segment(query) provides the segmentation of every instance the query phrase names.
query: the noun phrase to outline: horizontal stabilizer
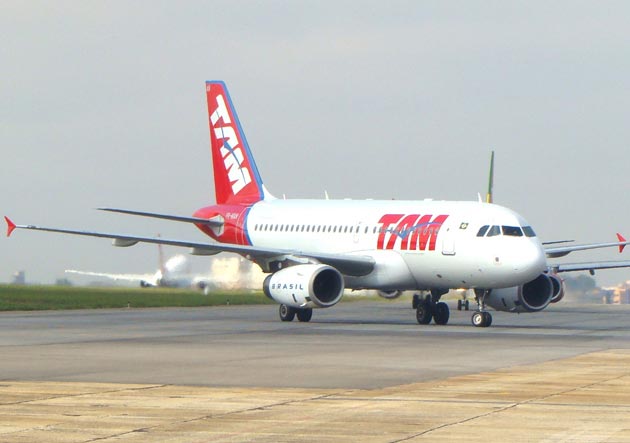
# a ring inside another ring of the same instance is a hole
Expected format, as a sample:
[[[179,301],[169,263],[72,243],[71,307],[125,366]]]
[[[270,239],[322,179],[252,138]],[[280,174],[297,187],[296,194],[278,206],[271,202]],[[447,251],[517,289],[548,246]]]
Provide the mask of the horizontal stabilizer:
[[[178,216],[174,215],[153,213],[130,210],[111,208],[98,208],[98,210],[125,214],[141,216],[168,220],[188,223],[201,224],[216,227],[221,227],[224,223],[221,217],[214,217],[210,219],[206,219],[194,217]]]

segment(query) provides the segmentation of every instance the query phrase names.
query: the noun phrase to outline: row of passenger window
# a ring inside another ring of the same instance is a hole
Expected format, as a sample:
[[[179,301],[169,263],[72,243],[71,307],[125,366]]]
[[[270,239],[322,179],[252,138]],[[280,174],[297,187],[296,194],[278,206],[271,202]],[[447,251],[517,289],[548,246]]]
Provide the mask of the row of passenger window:
[[[524,235],[527,237],[535,237],[536,235],[532,228],[529,226],[521,227],[517,226],[513,226],[483,225],[479,230],[477,234],[478,237],[491,237],[500,235],[520,237]]]
[[[310,232],[349,233],[359,233],[360,229],[360,226],[336,226],[330,225],[299,225],[277,224],[257,224],[253,227],[255,231],[270,232]],[[372,227],[372,233],[377,233],[378,229],[377,227]],[[366,226],[363,233],[367,234],[370,228]]]

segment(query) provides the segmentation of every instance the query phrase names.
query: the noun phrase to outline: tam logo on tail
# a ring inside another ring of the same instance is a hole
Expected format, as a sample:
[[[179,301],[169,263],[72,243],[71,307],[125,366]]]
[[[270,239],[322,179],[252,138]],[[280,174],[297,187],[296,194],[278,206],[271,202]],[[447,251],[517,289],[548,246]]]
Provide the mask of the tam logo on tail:
[[[217,107],[210,117],[211,124],[214,130],[214,134],[217,140],[223,141],[220,152],[223,159],[223,163],[231,183],[232,192],[236,195],[248,184],[251,182],[251,176],[248,169],[243,165],[244,157],[234,128],[231,124],[231,120],[224,99],[223,95],[216,95],[216,102]],[[225,126],[218,126],[220,119]]]
[[[220,82],[206,82],[212,155],[213,160],[216,198],[218,204],[250,204],[263,199],[262,184],[259,175],[232,105],[224,83]]]

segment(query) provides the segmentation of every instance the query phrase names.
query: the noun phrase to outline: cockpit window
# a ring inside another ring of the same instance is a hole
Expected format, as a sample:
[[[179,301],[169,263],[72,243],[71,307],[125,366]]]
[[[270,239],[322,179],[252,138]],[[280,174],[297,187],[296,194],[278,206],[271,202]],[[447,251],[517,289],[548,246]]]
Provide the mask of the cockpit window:
[[[509,236],[522,237],[523,233],[520,227],[516,226],[502,226],[502,230],[504,235]]]
[[[526,226],[522,228],[525,235],[525,236],[530,237],[536,237],[536,235],[534,231],[531,227],[532,226]]]
[[[489,225],[483,225],[479,230],[477,234],[477,237],[481,237],[485,236],[485,235],[489,228]]]
[[[491,237],[500,235],[501,234],[501,230],[499,226],[493,225],[489,230],[487,237]]]

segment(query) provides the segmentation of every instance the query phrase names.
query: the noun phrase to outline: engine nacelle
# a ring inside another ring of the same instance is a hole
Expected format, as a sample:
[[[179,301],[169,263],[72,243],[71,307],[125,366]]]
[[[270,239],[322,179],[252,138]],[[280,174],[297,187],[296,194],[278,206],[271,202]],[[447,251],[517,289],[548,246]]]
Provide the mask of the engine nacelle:
[[[331,266],[319,264],[306,264],[304,265],[297,265],[282,269],[268,276],[263,283],[263,290],[266,296],[281,304],[297,308],[325,308],[333,306],[341,299],[344,289],[344,280],[340,272]]]
[[[379,290],[377,293],[380,297],[387,299],[395,299],[401,296],[403,291],[398,290],[386,291]]]
[[[554,285],[551,278],[546,274],[541,274],[535,279],[521,286],[508,288],[493,289],[490,294],[485,300],[486,304],[498,311],[517,312],[515,313],[528,312],[537,312],[546,308],[551,301],[554,294]]]
[[[553,295],[550,301],[552,303],[556,303],[563,299],[565,292],[564,282],[558,275],[554,274],[548,274],[548,276],[552,282],[553,286]]]

